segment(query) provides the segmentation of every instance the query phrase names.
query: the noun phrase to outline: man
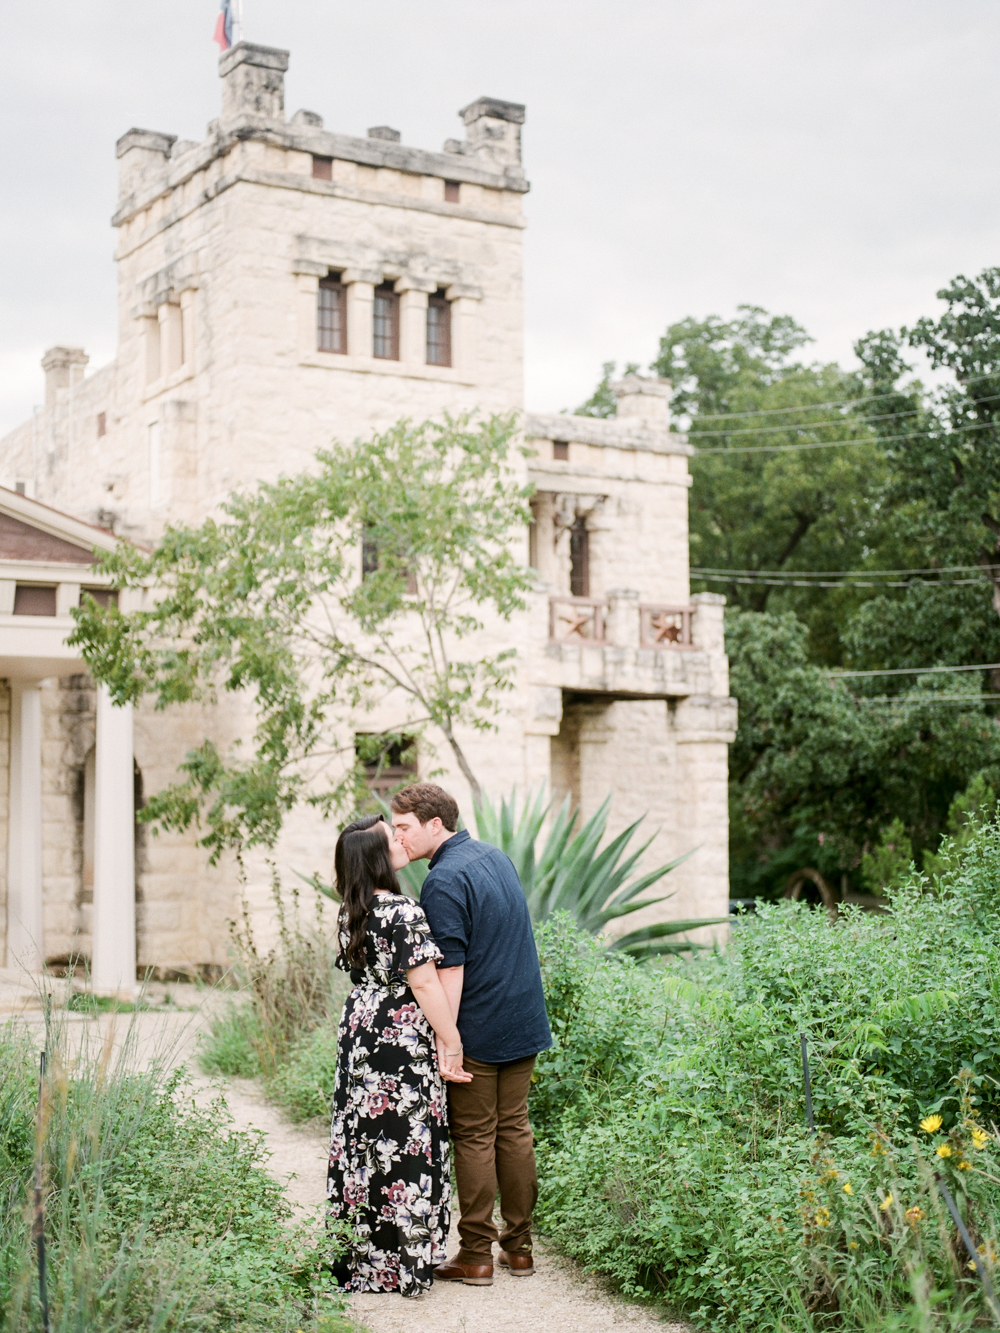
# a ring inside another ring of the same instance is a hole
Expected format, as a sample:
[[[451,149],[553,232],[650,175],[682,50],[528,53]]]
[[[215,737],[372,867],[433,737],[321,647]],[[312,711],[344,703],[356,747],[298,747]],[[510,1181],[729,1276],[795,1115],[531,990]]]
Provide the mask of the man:
[[[454,1151],[460,1212],[458,1256],[435,1269],[435,1279],[490,1286],[493,1281],[493,1243],[500,1241],[499,1263],[517,1277],[533,1274],[530,1222],[537,1195],[537,1178],[527,1100],[536,1054],[552,1045],[539,966],[525,897],[511,860],[494,846],[473,840],[466,830],[458,831],[459,810],[453,798],[435,784],[420,783],[396,793],[390,801],[397,838],[412,861],[429,857],[430,869],[421,891],[421,903],[444,959],[437,966],[462,1038],[464,1067],[472,1081],[449,1083],[449,1122]],[[498,1189],[505,1229],[499,1236],[492,1217]]]

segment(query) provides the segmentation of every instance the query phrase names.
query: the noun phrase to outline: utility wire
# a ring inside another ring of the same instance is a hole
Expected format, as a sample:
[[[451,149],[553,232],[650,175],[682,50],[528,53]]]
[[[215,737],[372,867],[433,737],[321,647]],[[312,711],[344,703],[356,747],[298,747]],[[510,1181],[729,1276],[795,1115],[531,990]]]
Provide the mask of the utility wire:
[[[900,389],[882,394],[870,395],[852,399],[836,400],[810,405],[807,410],[830,409],[842,406],[852,406],[889,399],[910,396],[905,389]],[[742,412],[696,414],[694,419],[705,420],[721,420],[782,413],[804,410],[802,404],[783,408],[763,409],[755,409]],[[1000,367],[996,372],[972,377],[954,386],[949,385],[941,386],[949,389],[955,387],[960,388],[987,380],[1000,380]],[[991,398],[984,398],[977,401],[991,401]]]
[[[830,677],[840,679],[845,678],[876,677],[893,676],[907,674],[931,674],[957,672],[1000,670],[1000,663],[994,664],[922,667],[852,671],[834,670],[827,673]]]
[[[914,579],[877,581],[849,580],[824,581],[817,579],[804,579],[784,578],[780,579],[698,574],[692,569],[690,577],[706,581],[713,581],[718,583],[756,586],[816,588],[907,588],[913,586]],[[975,578],[935,580],[932,586],[962,586],[978,584],[986,580],[985,574]]]
[[[813,442],[797,444],[738,446],[731,448],[717,446],[707,449],[694,448],[696,455],[721,454],[727,455],[760,452],[777,452],[832,448],[850,445],[878,445],[904,440],[927,437],[928,432],[919,431],[883,437],[873,436],[857,439],[823,442]],[[954,427],[945,433],[950,436],[964,431],[996,428],[1000,423],[973,423],[963,426]]]
[[[894,698],[854,698],[854,702],[860,705],[897,706],[905,704],[923,705],[929,703],[950,703],[954,702],[971,703],[1000,700],[1000,694],[976,694],[909,696],[898,696]]]
[[[723,575],[744,575],[766,577],[812,577],[823,578],[865,576],[913,575],[956,572],[966,572],[982,569],[980,564],[941,567],[838,571],[834,570],[798,571],[729,569],[721,567],[691,567],[690,572],[692,576]]]

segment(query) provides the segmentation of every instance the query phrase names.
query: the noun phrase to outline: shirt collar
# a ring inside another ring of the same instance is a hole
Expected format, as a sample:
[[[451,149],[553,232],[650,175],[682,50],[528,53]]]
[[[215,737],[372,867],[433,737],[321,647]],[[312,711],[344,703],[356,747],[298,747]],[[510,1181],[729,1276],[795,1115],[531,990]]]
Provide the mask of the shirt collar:
[[[458,831],[440,845],[430,860],[429,865],[429,869],[433,869],[447,849],[469,840],[470,836],[468,830],[463,829]]]

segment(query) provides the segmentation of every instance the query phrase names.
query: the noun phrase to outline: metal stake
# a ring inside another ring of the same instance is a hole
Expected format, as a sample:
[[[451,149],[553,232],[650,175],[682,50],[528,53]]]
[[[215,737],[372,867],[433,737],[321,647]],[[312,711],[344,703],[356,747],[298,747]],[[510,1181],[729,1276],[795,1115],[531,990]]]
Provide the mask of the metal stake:
[[[994,1293],[985,1265],[972,1240],[950,1191],[941,1176],[935,1172],[935,1178],[947,1208],[956,1226],[982,1284],[986,1300],[995,1319],[1000,1323],[1000,1306]]]
[[[44,1083],[46,1068],[46,1053],[43,1049],[40,1055],[39,1086],[36,1157],[34,1177],[34,1211],[33,1232],[37,1256],[40,1303],[44,1333],[50,1333],[50,1323],[47,1286],[47,1274],[44,1219],[43,1178],[42,1148],[44,1127]]]
[[[813,1108],[807,1046],[807,1037],[803,1031],[800,1035],[801,1058],[802,1062],[807,1126],[814,1135],[816,1131]]]

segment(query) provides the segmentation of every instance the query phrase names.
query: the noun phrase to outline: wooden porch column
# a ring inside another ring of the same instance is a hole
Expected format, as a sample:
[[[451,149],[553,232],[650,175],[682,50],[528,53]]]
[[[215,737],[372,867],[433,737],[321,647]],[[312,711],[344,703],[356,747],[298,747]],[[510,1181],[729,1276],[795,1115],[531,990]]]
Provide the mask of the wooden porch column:
[[[95,992],[133,995],[136,983],[134,813],[133,714],[131,704],[115,707],[105,686],[100,685],[97,692],[97,712],[95,772],[94,916],[93,935],[92,982]]]
[[[7,965],[37,972],[42,970],[44,955],[42,880],[42,795],[41,772],[42,737],[41,682],[12,680],[11,685],[11,709],[8,886]]]

